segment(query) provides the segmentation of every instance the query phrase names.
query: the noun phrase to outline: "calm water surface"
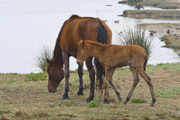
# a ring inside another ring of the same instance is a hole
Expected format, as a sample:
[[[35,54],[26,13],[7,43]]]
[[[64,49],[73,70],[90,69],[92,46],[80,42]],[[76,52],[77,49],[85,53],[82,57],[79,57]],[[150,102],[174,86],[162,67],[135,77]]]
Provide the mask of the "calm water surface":
[[[21,0],[0,0],[0,63],[0,73],[22,73],[39,72],[38,68],[35,67],[34,63],[34,59],[36,55],[38,55],[43,46],[49,46],[53,50],[57,36],[64,21],[69,18],[73,14],[77,14],[81,16],[87,16],[98,17],[104,20],[107,20],[107,24],[113,32],[113,44],[119,44],[119,41],[117,39],[117,33],[126,29],[132,29],[139,24],[144,23],[159,23],[164,22],[166,23],[179,22],[175,20],[164,20],[138,19],[122,17],[118,17],[124,10],[129,9],[134,9],[134,7],[126,5],[117,4],[118,0],[33,0],[29,1]],[[157,34],[151,38],[156,46],[153,49],[152,56],[148,63],[153,64],[170,62],[179,62],[180,60],[179,56],[172,50],[167,48],[159,47],[165,44],[157,38],[161,35]],[[70,69],[73,70],[77,68],[77,66],[74,58],[71,58]],[[119,24],[115,24],[113,20],[118,20],[121,22]],[[157,9],[159,8],[145,7],[145,9]],[[107,4],[111,4],[111,7],[107,6]]]

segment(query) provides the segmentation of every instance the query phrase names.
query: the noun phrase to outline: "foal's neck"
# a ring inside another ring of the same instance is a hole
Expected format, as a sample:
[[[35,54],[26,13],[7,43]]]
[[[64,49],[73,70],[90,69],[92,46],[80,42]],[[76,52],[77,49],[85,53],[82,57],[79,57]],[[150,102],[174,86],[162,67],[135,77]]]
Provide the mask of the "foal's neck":
[[[104,45],[92,43],[89,43],[87,48],[89,52],[90,56],[97,57],[95,58],[100,58],[103,54],[105,50],[106,46]]]

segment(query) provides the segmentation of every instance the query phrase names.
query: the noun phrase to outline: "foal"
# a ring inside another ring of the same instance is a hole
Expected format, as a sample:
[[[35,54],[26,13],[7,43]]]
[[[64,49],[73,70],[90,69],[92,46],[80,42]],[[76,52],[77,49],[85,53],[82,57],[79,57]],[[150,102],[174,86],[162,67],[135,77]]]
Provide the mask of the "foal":
[[[129,101],[132,95],[134,90],[138,83],[140,79],[139,80],[139,75],[145,80],[149,87],[151,93],[152,99],[150,106],[153,106],[156,101],[156,100],[152,83],[150,77],[145,73],[145,69],[147,61],[147,55],[144,49],[141,47],[137,45],[106,45],[99,43],[87,40],[83,41],[80,41],[78,50],[77,61],[78,64],[82,64],[83,60],[84,61],[90,56],[97,58],[104,67],[105,69],[105,81],[104,79],[105,88],[104,103],[109,103],[108,99],[109,95],[108,84],[110,83],[114,90],[117,96],[120,101],[122,100],[120,93],[117,90],[112,81],[112,77],[116,67],[130,66],[131,69],[133,74],[134,79],[132,87],[124,103],[125,105]]]

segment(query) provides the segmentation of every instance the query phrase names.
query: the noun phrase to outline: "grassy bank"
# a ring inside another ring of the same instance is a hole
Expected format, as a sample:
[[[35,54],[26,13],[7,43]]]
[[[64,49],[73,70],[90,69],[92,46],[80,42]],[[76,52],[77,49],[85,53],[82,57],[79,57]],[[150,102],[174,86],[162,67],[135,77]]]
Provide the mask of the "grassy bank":
[[[144,0],[144,4],[148,6],[152,6],[157,7],[164,9],[179,9],[180,5],[179,2],[180,4],[179,0]]]
[[[89,96],[89,80],[87,71],[84,74],[84,85],[87,87],[84,91],[84,96],[77,96],[76,93],[78,89],[78,77],[77,72],[71,73],[70,80],[70,91],[69,95],[71,99],[67,100],[62,100],[60,99],[63,93],[64,80],[58,88],[57,93],[50,94],[47,90],[47,80],[41,79],[41,77],[37,77],[37,80],[25,80],[30,76],[23,74],[24,75],[16,74],[0,74],[0,119],[6,120],[11,119],[9,120],[33,119],[64,120],[117,120],[121,119],[132,120],[157,120],[161,119],[166,120],[173,120],[180,119],[180,63],[174,63],[172,64],[160,64],[156,66],[148,65],[147,68],[147,72],[150,76],[155,89],[157,98],[157,102],[154,107],[150,107],[151,98],[148,86],[141,78],[141,80],[133,94],[132,98],[139,101],[144,100],[148,102],[136,102],[130,101],[126,106],[119,102],[112,88],[110,88],[110,99],[111,103],[108,105],[103,104],[103,98],[96,92],[95,96],[95,100],[91,106],[85,103],[85,99]],[[124,100],[129,91],[131,87],[133,78],[131,73],[129,69],[123,68],[118,68],[113,76],[113,80],[118,89],[121,93]]]
[[[180,7],[180,1],[178,0],[126,0],[126,2],[125,2],[124,1],[119,3],[126,3],[133,5],[131,4],[136,5],[138,3],[140,3],[144,5],[145,6],[151,6],[160,8],[165,9],[179,9]]]
[[[141,18],[145,18],[160,19],[180,19],[180,11],[174,10],[127,10],[123,11],[123,16],[128,17]]]

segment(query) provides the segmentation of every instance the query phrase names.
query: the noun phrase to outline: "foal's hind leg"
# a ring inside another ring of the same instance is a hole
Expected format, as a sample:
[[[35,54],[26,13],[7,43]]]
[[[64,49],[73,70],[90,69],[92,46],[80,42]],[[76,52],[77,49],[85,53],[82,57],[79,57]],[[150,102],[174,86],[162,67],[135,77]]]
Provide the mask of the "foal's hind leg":
[[[83,73],[83,63],[82,65],[78,65],[78,69],[79,81],[79,89],[77,93],[77,95],[83,95],[83,77],[82,79]]]
[[[127,103],[130,99],[134,91],[134,90],[138,83],[140,79],[139,80],[139,76],[137,72],[134,68],[130,68],[132,69],[133,76],[133,80],[134,79],[132,87],[126,99],[123,103],[126,104],[127,104]]]
[[[151,102],[150,106],[154,106],[154,105],[156,101],[155,95],[152,83],[151,84],[151,79],[150,78],[145,72],[143,69],[138,69],[138,72],[144,80],[145,80],[149,87],[151,94],[152,98],[152,102]]]
[[[122,101],[122,99],[119,91],[117,91],[117,90],[114,84],[113,85],[112,77],[115,70],[116,69],[112,69],[110,73],[110,81],[109,81],[115,92],[120,102]]]

